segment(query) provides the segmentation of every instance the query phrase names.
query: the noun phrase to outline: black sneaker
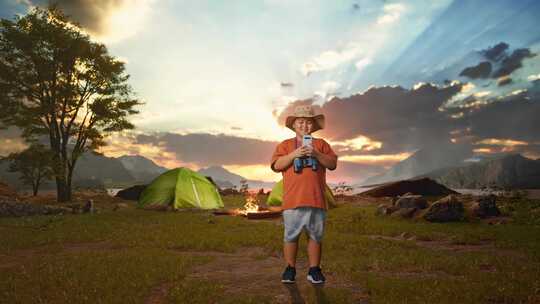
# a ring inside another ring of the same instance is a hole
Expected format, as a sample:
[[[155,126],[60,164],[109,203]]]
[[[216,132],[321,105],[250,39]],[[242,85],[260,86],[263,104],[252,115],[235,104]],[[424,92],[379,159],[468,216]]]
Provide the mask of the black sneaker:
[[[324,275],[323,275],[320,267],[310,267],[307,277],[307,280],[314,284],[320,284],[325,282],[325,278]]]
[[[293,283],[295,282],[296,270],[295,268],[288,265],[282,275],[282,279],[281,282],[284,283]]]

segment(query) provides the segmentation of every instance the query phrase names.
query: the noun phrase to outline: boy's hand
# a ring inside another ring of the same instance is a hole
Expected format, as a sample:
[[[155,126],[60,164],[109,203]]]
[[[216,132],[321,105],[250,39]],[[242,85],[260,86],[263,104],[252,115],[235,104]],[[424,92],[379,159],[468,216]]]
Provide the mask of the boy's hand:
[[[306,156],[310,156],[312,152],[313,149],[311,147],[307,146],[301,146],[292,152],[293,158],[300,158]]]

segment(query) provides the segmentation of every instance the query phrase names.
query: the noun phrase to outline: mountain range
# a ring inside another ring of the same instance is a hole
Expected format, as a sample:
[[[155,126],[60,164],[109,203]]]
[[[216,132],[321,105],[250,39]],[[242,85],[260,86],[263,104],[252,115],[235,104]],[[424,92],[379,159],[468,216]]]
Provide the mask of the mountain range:
[[[121,188],[137,184],[147,184],[169,169],[158,165],[148,158],[138,155],[126,155],[116,158],[93,153],[85,153],[78,160],[73,176],[73,187],[96,187]],[[250,180],[229,171],[220,166],[212,166],[198,170],[202,175],[211,177],[220,188],[240,188],[242,180],[245,180],[248,184],[249,188],[255,189],[262,188],[268,189],[273,187],[274,183],[255,180]],[[14,173],[8,172],[8,163],[4,162],[0,162],[0,179],[18,190],[30,188],[27,186],[23,185],[19,179],[19,173]],[[50,190],[55,188],[54,181],[46,181],[40,187],[40,189]]]
[[[518,154],[510,154],[492,159],[488,159],[462,166],[447,168],[436,170],[424,175],[424,177],[429,177],[451,188],[458,189],[476,189],[495,186],[500,188],[509,189],[540,189],[540,159],[530,159]]]
[[[420,149],[404,160],[396,164],[384,173],[374,176],[368,178],[361,183],[363,185],[370,185],[406,179],[428,173],[437,169],[463,165],[467,165],[465,161],[473,156],[472,148],[468,145],[461,145],[448,143],[434,145],[428,148]]]

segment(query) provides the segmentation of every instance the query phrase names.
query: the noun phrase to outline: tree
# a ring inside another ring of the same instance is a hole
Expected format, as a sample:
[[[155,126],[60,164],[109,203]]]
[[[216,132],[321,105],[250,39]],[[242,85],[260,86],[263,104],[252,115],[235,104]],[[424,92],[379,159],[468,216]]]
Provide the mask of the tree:
[[[246,179],[241,179],[240,182],[240,187],[239,192],[243,194],[246,194],[248,191],[248,187],[249,187],[248,183]]]
[[[54,6],[45,9],[35,8],[24,17],[15,17],[15,21],[0,19],[0,111],[0,120],[6,125],[15,125],[23,131],[22,136],[29,142],[35,141],[41,136],[47,136],[56,165],[55,172],[58,202],[71,201],[71,187],[73,173],[78,159],[83,153],[105,145],[104,138],[108,133],[135,128],[127,119],[129,115],[139,113],[133,108],[141,103],[132,97],[132,88],[126,83],[129,77],[126,73],[124,63],[111,56],[104,45],[91,41],[89,36],[83,32],[78,24],[70,22],[66,16]]]
[[[12,153],[2,160],[10,162],[8,170],[10,172],[18,172],[21,174],[20,179],[24,184],[33,186],[32,187],[34,197],[37,195],[41,182],[45,180],[49,180],[53,178],[53,156],[50,150],[44,146],[39,144],[34,144],[25,150],[19,153]]]
[[[339,182],[338,185],[333,188],[334,193],[337,195],[347,195],[353,192],[353,187],[349,185],[345,182]]]

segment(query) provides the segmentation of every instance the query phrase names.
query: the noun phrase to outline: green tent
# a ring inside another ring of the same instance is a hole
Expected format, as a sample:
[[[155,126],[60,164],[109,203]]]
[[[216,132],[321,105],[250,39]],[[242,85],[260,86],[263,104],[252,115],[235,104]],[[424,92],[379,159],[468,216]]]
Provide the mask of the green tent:
[[[274,187],[271,192],[267,200],[267,205],[272,206],[280,206],[282,205],[283,195],[283,180],[280,180]],[[330,208],[335,207],[335,200],[332,193],[331,189],[326,184],[325,198],[327,202],[328,207]]]
[[[139,197],[138,207],[162,207],[171,206],[175,209],[182,208],[193,208],[212,209],[224,207],[222,200],[216,187],[205,177],[187,168],[177,168],[168,171],[160,175],[146,187]]]

